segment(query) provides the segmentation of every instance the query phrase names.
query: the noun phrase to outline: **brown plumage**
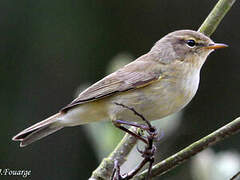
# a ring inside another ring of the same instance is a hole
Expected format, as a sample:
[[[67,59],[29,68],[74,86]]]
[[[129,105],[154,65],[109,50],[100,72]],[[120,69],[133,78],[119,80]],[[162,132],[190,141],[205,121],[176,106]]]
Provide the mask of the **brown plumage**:
[[[95,121],[123,119],[127,121],[136,121],[139,119],[126,109],[116,106],[114,102],[117,102],[133,108],[137,111],[142,113],[148,120],[153,120],[160,119],[168,115],[178,111],[188,104],[195,94],[198,87],[200,70],[208,55],[215,49],[226,47],[226,45],[214,43],[211,39],[198,32],[190,30],[181,30],[170,33],[158,41],[148,53],[140,57],[131,63],[104,78],[91,86],[81,93],[75,100],[65,107],[60,110],[60,112],[24,130],[12,138],[15,141],[20,141],[20,147],[25,146],[31,143],[57,131],[67,126],[74,126],[89,123]]]

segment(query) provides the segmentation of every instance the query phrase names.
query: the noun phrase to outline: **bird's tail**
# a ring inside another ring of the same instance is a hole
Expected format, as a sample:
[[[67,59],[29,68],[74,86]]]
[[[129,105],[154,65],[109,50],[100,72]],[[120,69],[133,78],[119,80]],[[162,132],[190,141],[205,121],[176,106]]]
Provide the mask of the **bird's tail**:
[[[40,139],[57,131],[63,128],[63,125],[62,125],[56,121],[58,121],[58,117],[61,116],[61,113],[58,113],[54,115],[38,123],[37,123],[30,127],[22,131],[12,138],[13,141],[20,141],[20,147],[23,147],[28,145]]]

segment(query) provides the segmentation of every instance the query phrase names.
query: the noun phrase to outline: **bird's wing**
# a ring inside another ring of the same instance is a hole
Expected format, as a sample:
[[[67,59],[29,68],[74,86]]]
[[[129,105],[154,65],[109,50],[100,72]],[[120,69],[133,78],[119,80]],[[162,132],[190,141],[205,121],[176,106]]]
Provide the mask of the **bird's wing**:
[[[67,111],[73,107],[87,102],[94,101],[107,96],[110,96],[117,93],[139,88],[146,86],[157,80],[161,77],[161,75],[160,71],[156,72],[157,71],[154,71],[156,63],[155,62],[139,61],[137,60],[127,65],[115,72],[107,76],[101,80],[91,86],[84,91],[74,100],[71,103],[65,107],[61,109],[62,113]]]

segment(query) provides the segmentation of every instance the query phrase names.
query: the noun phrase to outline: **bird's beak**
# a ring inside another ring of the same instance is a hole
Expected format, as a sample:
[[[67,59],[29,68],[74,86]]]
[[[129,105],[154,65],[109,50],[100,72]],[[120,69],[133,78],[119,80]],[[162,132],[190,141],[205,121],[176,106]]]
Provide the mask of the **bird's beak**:
[[[224,48],[228,47],[228,45],[220,43],[213,43],[215,44],[210,44],[204,48],[209,49],[214,49],[212,50],[217,49]]]

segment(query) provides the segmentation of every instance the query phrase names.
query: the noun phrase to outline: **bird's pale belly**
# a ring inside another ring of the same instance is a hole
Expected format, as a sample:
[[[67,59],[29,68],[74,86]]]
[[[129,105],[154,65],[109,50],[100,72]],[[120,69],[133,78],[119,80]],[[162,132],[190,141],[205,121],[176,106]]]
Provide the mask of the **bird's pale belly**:
[[[112,103],[109,108],[109,115],[112,120],[119,119],[129,121],[137,121],[140,119],[130,111],[114,104],[113,102],[118,102],[133,108],[137,111],[143,115],[149,120],[154,120],[159,119],[176,112],[180,110],[189,103],[195,94],[197,90],[198,86],[198,79],[193,79],[189,82],[185,81],[176,83],[177,82],[171,82],[167,80],[161,80],[161,82],[156,82],[151,85],[131,91],[122,93],[111,98]]]

